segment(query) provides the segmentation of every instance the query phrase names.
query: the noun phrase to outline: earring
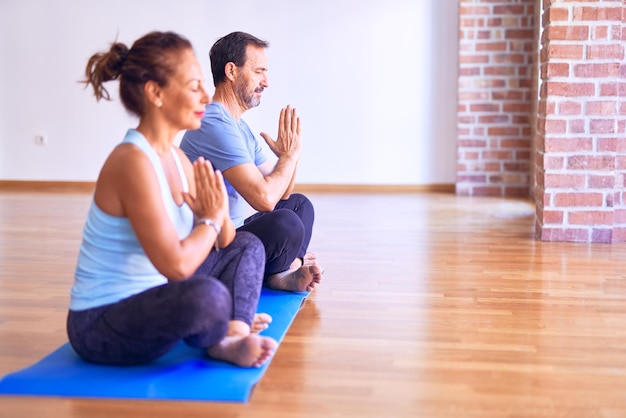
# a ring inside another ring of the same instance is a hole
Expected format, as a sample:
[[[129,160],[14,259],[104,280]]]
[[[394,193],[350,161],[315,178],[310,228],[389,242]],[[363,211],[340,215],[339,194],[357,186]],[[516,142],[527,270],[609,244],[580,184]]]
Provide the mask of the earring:
[[[157,107],[160,108],[162,107],[163,103],[160,101],[157,102]]]

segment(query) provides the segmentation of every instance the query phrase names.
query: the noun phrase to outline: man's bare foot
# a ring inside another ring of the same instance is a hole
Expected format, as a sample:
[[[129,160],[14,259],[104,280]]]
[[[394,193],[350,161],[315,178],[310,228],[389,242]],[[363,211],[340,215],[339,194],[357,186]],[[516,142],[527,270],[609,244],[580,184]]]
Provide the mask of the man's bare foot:
[[[254,317],[251,327],[251,333],[259,333],[268,328],[270,323],[272,322],[272,318],[269,314],[265,313],[257,313]]]
[[[303,258],[303,265],[313,265],[317,264],[317,254],[312,252],[307,252]]]
[[[251,334],[245,337],[235,336],[227,336],[219,343],[211,347],[207,351],[208,355],[213,358],[229,362],[241,367],[259,367],[272,357],[279,344],[272,337],[264,337],[257,334]]]
[[[274,289],[298,292],[311,291],[321,282],[323,274],[323,268],[317,264],[309,265],[306,264],[294,270],[288,270],[284,272],[278,273],[268,277],[267,282],[269,287]]]

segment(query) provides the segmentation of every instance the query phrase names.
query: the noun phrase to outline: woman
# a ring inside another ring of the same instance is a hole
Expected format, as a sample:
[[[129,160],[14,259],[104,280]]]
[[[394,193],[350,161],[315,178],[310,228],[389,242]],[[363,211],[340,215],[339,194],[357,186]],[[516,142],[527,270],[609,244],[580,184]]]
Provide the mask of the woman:
[[[205,106],[211,100],[205,89],[202,71],[189,41],[172,32],[152,32],[137,40],[130,49],[122,43],[114,43],[107,52],[94,54],[87,63],[85,84],[92,86],[97,100],[110,98],[103,82],[118,79],[121,102],[129,112],[139,117],[139,123],[109,155],[100,172],[85,225],[72,289],[67,325],[69,340],[76,352],[87,361],[115,365],[131,365],[151,362],[172,349],[181,339],[191,346],[205,349],[209,356],[245,367],[259,367],[269,359],[277,347],[276,340],[256,334],[272,319],[265,315],[255,315],[263,277],[264,249],[259,240],[251,234],[237,234],[228,215],[228,200],[221,172],[213,170],[209,162],[199,158],[193,165],[173,143],[181,129],[199,129]]]

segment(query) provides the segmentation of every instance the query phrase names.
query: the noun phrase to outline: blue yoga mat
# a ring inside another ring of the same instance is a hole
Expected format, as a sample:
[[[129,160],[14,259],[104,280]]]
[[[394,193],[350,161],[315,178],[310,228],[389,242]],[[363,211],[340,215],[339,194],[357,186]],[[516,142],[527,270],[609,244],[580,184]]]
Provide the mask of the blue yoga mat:
[[[247,402],[254,386],[264,374],[271,360],[259,368],[241,368],[225,362],[210,359],[200,350],[192,348],[182,342],[171,351],[153,363],[143,366],[123,367],[105,366],[88,363],[79,358],[68,342],[32,366],[4,376],[0,382],[0,395],[55,396],[101,398],[121,398],[206,401]],[[263,288],[257,311],[269,313],[274,318],[269,328],[261,333],[281,342],[308,294],[277,291]]]

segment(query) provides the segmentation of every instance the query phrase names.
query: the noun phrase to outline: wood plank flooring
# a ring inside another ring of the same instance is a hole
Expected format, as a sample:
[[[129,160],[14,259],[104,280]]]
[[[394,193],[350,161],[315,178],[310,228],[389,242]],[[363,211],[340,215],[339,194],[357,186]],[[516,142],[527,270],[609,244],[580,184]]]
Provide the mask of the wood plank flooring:
[[[311,246],[326,270],[324,282],[315,290],[293,324],[248,404],[21,397],[0,396],[0,417],[122,417],[145,418],[178,417],[298,418],[329,417],[569,417],[626,418],[626,244],[539,243],[533,239],[533,205],[523,200],[458,197],[447,193],[385,194],[310,193],[316,208],[316,226]],[[90,197],[89,193],[4,192],[0,192],[0,376],[30,365],[65,342],[65,317],[80,234]]]

